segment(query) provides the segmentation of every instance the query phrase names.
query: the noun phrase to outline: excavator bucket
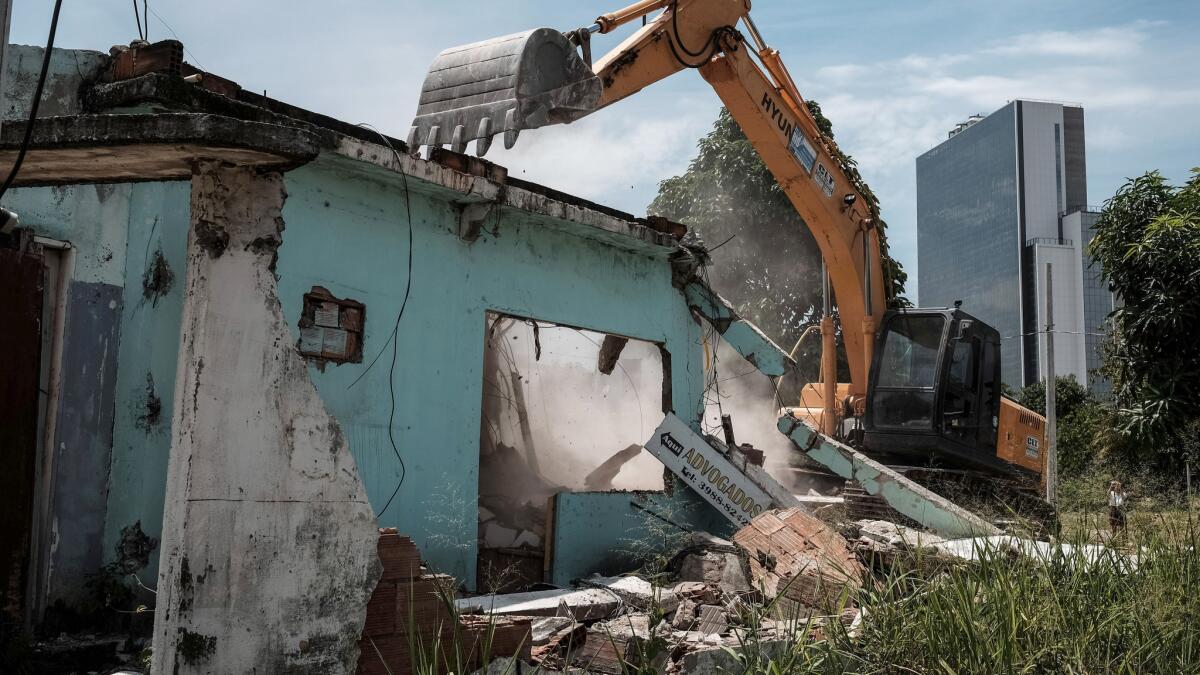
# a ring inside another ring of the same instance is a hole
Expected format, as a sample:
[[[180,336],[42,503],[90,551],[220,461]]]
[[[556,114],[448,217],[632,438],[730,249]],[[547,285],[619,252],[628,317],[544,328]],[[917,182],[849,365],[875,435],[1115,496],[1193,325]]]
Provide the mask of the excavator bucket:
[[[446,50],[435,59],[424,82],[416,114],[407,140],[411,151],[416,152],[422,146],[441,146],[449,144],[455,152],[464,152],[468,141],[476,140],[476,155],[484,156],[494,136],[503,132],[505,148],[511,148],[521,130],[574,121],[596,110],[601,93],[601,83],[570,41],[560,32],[548,27],[532,30]]]

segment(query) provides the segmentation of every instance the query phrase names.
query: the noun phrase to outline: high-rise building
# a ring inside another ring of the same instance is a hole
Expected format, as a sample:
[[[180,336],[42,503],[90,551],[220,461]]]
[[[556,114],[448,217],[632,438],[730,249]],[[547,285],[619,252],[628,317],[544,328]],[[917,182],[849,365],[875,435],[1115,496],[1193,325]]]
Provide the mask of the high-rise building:
[[[1097,215],[1087,204],[1083,107],[1076,105],[1016,99],[988,116],[975,115],[951,130],[946,140],[916,159],[919,304],[924,307],[949,306],[960,300],[965,310],[995,327],[1002,335],[1002,379],[1009,386],[1021,387],[1046,377],[1048,290],[1052,288],[1054,325],[1055,370],[1058,375],[1072,374],[1102,395],[1108,387],[1096,374],[1106,318],[1114,302],[1087,253]]]

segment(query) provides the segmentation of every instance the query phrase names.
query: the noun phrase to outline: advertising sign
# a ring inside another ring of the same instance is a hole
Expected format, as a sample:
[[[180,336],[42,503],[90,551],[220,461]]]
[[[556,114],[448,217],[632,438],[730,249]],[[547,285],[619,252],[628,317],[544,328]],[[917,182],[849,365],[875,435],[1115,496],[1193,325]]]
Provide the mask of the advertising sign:
[[[736,468],[729,459],[692,430],[684,421],[672,413],[669,413],[644,447],[714,507],[739,527],[748,524],[750,520],[773,506],[770,497]]]

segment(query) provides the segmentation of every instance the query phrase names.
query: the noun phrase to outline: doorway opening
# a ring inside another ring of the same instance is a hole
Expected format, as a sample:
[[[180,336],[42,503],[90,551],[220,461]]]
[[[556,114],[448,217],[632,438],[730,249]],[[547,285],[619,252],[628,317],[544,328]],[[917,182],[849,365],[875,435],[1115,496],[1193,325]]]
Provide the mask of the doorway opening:
[[[553,497],[562,492],[664,489],[664,467],[641,446],[661,421],[664,404],[664,353],[659,344],[537,320],[487,313],[480,440],[478,589],[490,592],[513,592],[542,582],[550,569]]]

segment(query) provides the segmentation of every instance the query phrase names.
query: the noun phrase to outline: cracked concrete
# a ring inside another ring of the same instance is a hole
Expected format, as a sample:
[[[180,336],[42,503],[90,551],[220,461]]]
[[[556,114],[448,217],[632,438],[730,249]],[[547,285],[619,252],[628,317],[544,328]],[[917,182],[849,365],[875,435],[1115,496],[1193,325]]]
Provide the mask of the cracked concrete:
[[[199,162],[193,178],[185,292],[155,624],[153,672],[182,673],[350,673],[355,667],[367,601],[379,577],[376,522],[346,440],[318,396],[281,312],[272,266],[274,248],[250,245],[256,241],[281,239],[284,192],[282,176],[215,162]],[[225,245],[214,251],[205,232],[220,232]]]

